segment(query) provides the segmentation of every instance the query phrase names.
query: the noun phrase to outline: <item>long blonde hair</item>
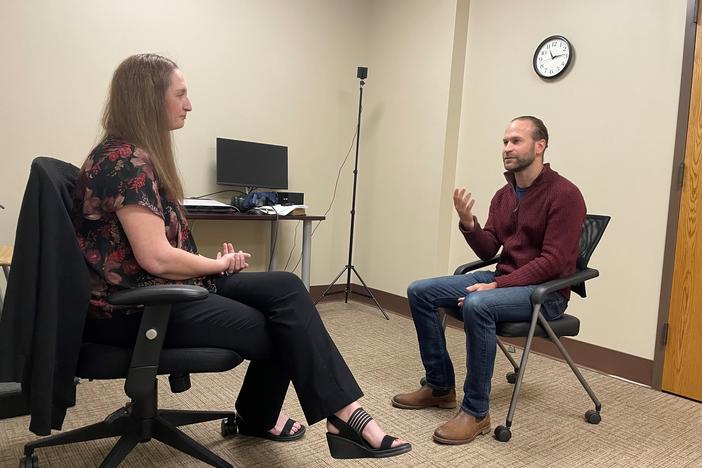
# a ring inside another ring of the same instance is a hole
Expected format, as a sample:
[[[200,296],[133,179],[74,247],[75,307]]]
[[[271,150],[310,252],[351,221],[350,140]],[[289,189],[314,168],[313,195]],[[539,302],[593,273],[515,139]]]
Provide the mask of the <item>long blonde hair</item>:
[[[145,150],[149,155],[158,179],[158,183],[172,201],[179,203],[183,198],[183,190],[173,154],[173,144],[165,106],[165,93],[170,84],[170,74],[179,67],[171,60],[155,54],[137,54],[126,59],[116,68],[111,82],[109,95],[102,118],[102,124],[105,133],[103,138],[114,137],[123,139]]]

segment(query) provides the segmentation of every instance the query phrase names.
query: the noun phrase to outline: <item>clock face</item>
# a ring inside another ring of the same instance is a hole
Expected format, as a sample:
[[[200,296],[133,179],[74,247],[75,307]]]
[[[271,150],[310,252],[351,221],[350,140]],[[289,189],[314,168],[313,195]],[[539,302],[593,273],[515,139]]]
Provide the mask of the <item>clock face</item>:
[[[572,48],[570,43],[564,36],[551,36],[542,41],[536,50],[533,59],[533,66],[536,73],[540,76],[547,79],[555,78],[566,70],[571,61],[572,55]]]

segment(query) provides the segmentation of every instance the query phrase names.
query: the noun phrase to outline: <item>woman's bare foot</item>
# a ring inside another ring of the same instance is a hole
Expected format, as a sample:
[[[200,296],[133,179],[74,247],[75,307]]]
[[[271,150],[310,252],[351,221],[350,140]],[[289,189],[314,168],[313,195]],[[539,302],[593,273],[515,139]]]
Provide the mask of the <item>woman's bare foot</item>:
[[[289,418],[288,416],[281,412],[274,427],[269,430],[268,432],[276,436],[280,435],[285,425]],[[302,425],[296,421],[295,422],[290,430],[290,434],[288,435],[293,435],[299,431]]]
[[[371,420],[365,427],[362,432],[362,437],[374,448],[379,448],[386,433],[382,430],[375,420]],[[343,421],[348,422],[351,415],[361,405],[357,402],[354,402],[334,414]],[[327,431],[333,434],[338,434],[339,430],[327,420]],[[399,438],[392,442],[391,448],[393,448],[409,442]]]

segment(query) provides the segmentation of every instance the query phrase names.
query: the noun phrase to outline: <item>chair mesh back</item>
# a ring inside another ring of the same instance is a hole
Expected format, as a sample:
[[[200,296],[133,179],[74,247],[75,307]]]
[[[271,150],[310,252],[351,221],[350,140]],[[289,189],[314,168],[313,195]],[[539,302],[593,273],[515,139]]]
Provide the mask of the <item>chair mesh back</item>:
[[[599,215],[587,214],[582,228],[579,246],[579,254],[576,263],[577,270],[583,270],[587,268],[590,258],[601,238],[607,225],[611,218],[609,216]],[[585,284],[580,283],[570,288],[582,297],[586,297]]]
[[[580,270],[587,268],[588,263],[591,256],[599,242],[610,219],[609,216],[587,214],[582,228],[579,246],[580,251],[577,261],[577,268]]]

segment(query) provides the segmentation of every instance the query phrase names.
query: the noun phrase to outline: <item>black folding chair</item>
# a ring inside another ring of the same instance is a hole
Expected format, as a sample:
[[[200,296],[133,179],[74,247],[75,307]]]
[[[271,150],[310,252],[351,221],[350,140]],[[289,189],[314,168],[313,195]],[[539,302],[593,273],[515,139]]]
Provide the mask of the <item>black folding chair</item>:
[[[587,411],[584,416],[587,423],[598,424],[601,420],[601,404],[559,339],[562,336],[575,336],[579,333],[580,323],[578,318],[567,314],[556,320],[549,321],[545,319],[541,312],[542,303],[550,293],[569,287],[581,297],[586,297],[585,282],[600,275],[598,270],[587,267],[590,258],[600,240],[609,221],[609,216],[588,214],[583,224],[575,273],[567,277],[554,280],[538,285],[532,294],[533,311],[531,321],[527,322],[500,322],[496,324],[497,344],[513,366],[514,371],[506,374],[507,382],[515,384],[505,424],[496,427],[494,433],[497,440],[503,442],[510,440],[512,422],[532,343],[534,337],[548,339],[555,345],[594,403],[596,409]],[[519,365],[513,358],[499,337],[526,337],[525,347]],[[453,274],[464,274],[497,263],[499,255],[489,260],[472,262],[459,266]],[[444,316],[444,328],[446,325],[446,316]]]

